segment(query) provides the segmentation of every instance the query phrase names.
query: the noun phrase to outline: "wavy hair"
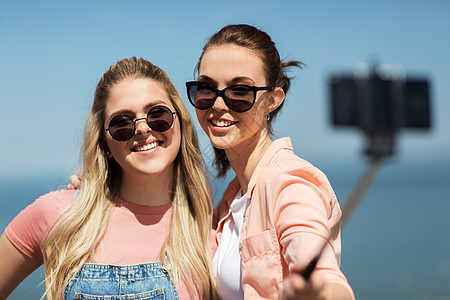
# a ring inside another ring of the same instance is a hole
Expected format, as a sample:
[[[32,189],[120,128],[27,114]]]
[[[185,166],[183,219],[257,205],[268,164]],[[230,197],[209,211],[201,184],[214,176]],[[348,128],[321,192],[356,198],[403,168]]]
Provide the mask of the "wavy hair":
[[[290,86],[290,80],[292,79],[287,76],[286,72],[289,67],[297,67],[301,68],[305,65],[299,61],[282,61],[275,44],[267,33],[253,26],[245,24],[235,24],[225,26],[209,38],[203,48],[202,53],[198,61],[195,71],[198,74],[202,59],[205,53],[210,49],[214,47],[230,44],[246,48],[254,51],[260,58],[262,62],[267,86],[281,87],[286,94]],[[218,172],[218,177],[224,177],[230,166],[228,159],[223,149],[214,148],[215,156],[214,164]],[[269,117],[267,123],[267,130],[272,135],[272,122],[282,108],[284,101],[275,110],[269,113]]]
[[[157,82],[165,89],[179,117],[181,130],[181,145],[174,163],[174,171],[171,227],[160,252],[161,260],[174,279],[175,284],[180,280],[184,281],[192,294],[198,294],[204,298],[215,298],[215,287],[211,271],[210,238],[212,207],[210,187],[206,177],[203,160],[200,154],[197,137],[188,112],[177,91],[164,71],[158,67],[141,58],[132,57],[118,61],[104,73],[97,86],[91,111],[85,128],[84,141],[81,156],[84,173],[81,187],[72,206],[49,233],[42,248],[45,266],[46,288],[44,296],[51,300],[60,298],[65,287],[70,280],[94,254],[95,250],[99,247],[109,223],[112,209],[119,191],[121,176],[121,168],[114,159],[108,159],[104,127],[104,111],[111,87],[128,78],[148,78]]]

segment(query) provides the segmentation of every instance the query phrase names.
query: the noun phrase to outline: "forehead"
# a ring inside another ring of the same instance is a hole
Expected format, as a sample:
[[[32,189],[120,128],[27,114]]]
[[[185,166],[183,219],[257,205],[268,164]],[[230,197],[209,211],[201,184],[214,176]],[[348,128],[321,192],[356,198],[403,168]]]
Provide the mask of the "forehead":
[[[122,111],[126,110],[131,111],[138,112],[149,105],[164,104],[172,109],[173,107],[170,99],[166,91],[160,83],[154,80],[146,78],[127,78],[114,85],[110,90],[108,98],[106,102],[105,111],[107,115],[114,113],[116,111]]]
[[[230,80],[236,77],[248,77],[252,79],[257,83],[265,82],[265,75],[262,61],[258,52],[244,47],[230,44],[225,44],[227,45],[215,46],[205,51],[199,66],[199,77],[203,75],[211,78],[215,80]]]

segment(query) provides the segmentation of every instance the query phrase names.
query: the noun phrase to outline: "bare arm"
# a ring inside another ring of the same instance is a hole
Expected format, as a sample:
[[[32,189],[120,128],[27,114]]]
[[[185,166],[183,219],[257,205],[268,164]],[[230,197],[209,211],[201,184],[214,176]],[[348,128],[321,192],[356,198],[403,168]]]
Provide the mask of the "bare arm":
[[[42,264],[38,261],[30,258],[18,250],[8,239],[4,233],[0,238],[0,299],[6,299],[11,292],[30,274]]]

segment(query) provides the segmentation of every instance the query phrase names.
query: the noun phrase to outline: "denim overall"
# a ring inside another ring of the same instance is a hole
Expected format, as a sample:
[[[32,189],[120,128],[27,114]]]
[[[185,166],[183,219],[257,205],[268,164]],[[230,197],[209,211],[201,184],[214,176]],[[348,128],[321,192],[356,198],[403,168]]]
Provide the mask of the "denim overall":
[[[171,278],[167,270],[163,266],[161,262],[121,266],[94,264],[86,264],[82,268],[70,281],[64,292],[64,300],[84,299],[89,300],[105,299],[112,300],[120,300],[124,299],[129,300],[137,299],[141,300],[156,299],[179,299],[178,293],[172,282]]]

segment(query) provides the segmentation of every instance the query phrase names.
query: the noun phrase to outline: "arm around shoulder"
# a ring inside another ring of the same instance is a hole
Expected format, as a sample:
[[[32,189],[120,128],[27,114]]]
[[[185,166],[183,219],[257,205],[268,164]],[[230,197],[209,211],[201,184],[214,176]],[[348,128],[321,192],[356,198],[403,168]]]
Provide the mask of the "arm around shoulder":
[[[4,233],[0,238],[0,299],[6,299],[11,292],[30,274],[41,265],[41,262],[28,257],[17,249],[9,240]]]

